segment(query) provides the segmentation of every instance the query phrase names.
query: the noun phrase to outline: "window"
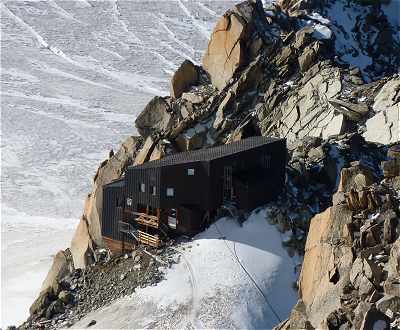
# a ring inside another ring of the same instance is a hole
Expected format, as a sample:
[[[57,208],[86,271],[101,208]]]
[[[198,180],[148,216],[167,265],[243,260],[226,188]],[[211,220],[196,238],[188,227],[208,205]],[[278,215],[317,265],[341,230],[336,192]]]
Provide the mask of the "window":
[[[192,168],[188,168],[190,169],[187,169],[187,175],[190,176],[194,176],[195,172],[196,171]]]
[[[155,196],[156,196],[156,186],[152,186],[151,189],[152,187],[151,192],[152,190],[152,195]]]
[[[170,209],[168,215],[168,226],[171,228],[176,229],[177,225],[177,214],[176,209]]]
[[[143,183],[141,183],[139,189],[140,187],[140,192],[143,192],[144,194],[145,190],[145,184]]]
[[[167,188],[166,192],[166,196],[169,197],[173,197],[174,195],[174,188]]]
[[[132,198],[127,198],[126,201],[127,206],[132,206]]]

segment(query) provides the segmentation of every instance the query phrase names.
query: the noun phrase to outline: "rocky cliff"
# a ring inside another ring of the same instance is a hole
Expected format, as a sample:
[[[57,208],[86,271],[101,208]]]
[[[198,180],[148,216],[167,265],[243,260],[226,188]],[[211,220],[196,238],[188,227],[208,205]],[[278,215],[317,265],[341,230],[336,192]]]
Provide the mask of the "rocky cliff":
[[[382,163],[384,179],[378,181],[372,170],[358,162],[353,162],[350,167],[342,170],[339,186],[333,200],[333,205],[321,213],[312,218],[305,247],[305,254],[299,281],[299,300],[288,320],[276,329],[374,329],[379,325],[381,329],[398,328],[400,324],[399,247],[400,242],[399,219],[400,185],[399,146],[389,148],[389,160]]]
[[[167,97],[154,97],[134,122],[140,136],[129,137],[117,152],[110,151],[110,157],[101,164],[94,178],[93,187],[86,200],[84,212],[69,249],[58,254],[31,314],[45,311],[48,295],[58,296],[57,282],[67,269],[84,268],[97,260],[97,251],[104,247],[100,227],[102,200],[102,186],[122,176],[127,166],[153,160],[177,152],[209,147],[257,135],[286,137],[289,149],[288,186],[276,208],[276,222],[284,231],[291,229],[293,234],[292,248],[306,253],[299,283],[300,300],[283,328],[318,327],[323,324],[365,324],[364,312],[372,313],[371,308],[378,300],[384,298],[382,292],[393,295],[399,292],[382,290],[382,283],[389,288],[398,271],[395,261],[398,255],[398,243],[392,243],[399,231],[394,224],[398,212],[395,191],[399,189],[397,179],[380,182],[379,162],[386,159],[386,147],[400,141],[399,117],[400,113],[400,79],[397,71],[400,66],[399,25],[394,13],[398,8],[397,1],[332,1],[281,0],[263,7],[262,2],[249,0],[235,6],[221,17],[212,33],[200,67],[186,60],[171,78],[171,95]],[[360,309],[352,316],[348,316],[341,298],[344,293]],[[378,275],[373,274],[371,257],[384,264]],[[361,162],[343,171],[339,182],[340,170],[357,159]],[[399,163],[395,162],[385,167],[398,169]],[[375,292],[374,298],[370,302],[363,299]],[[310,271],[317,261],[317,272]],[[379,235],[387,235],[381,244]],[[382,276],[383,268],[387,269],[387,276]],[[309,225],[310,231],[304,247]]]

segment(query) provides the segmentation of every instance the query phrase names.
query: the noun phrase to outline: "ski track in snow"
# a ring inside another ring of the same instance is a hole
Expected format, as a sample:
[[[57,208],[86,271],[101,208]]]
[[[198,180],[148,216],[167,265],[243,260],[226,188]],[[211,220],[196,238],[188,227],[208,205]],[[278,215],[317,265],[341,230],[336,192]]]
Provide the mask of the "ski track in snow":
[[[51,7],[53,7],[58,13],[60,15],[63,17],[78,23],[79,24],[84,25],[88,25],[77,19],[72,15],[65,10],[60,6],[53,0],[47,0],[47,1]]]
[[[201,2],[198,2],[199,7],[201,8],[206,12],[212,16],[217,17],[219,18],[218,14],[214,11],[209,8]],[[208,35],[207,38],[209,37]]]
[[[198,21],[192,14],[189,9],[185,6],[181,0],[177,0],[179,6],[182,10],[191,20],[193,24],[194,25],[195,25],[205,38],[208,39],[209,37],[209,33],[207,29],[201,24]]]
[[[190,54],[194,54],[194,48],[190,46],[184,42],[178,39],[174,33],[175,32],[172,32],[164,22],[161,15],[159,15],[153,14],[154,17],[162,27],[167,33],[173,41],[179,45],[185,50],[189,52]]]
[[[35,29],[25,22],[19,17],[13,13],[3,4],[0,5],[4,8],[6,13],[19,24],[24,27],[36,38],[40,45],[49,50],[55,55],[63,59],[69,63],[80,68],[84,69],[88,69],[102,74],[120,82],[122,84],[146,92],[150,94],[158,95],[162,95],[166,94],[166,91],[157,88],[147,83],[141,79],[142,77],[126,72],[114,72],[106,69],[100,66],[89,64],[91,63],[83,63],[75,60],[66,55],[63,51],[56,47],[49,45],[45,40]]]
[[[140,38],[136,36],[133,32],[129,30],[127,25],[126,24],[120,17],[122,16],[119,9],[118,4],[118,0],[115,0],[113,3],[113,11],[115,16],[117,20],[121,26],[124,32],[126,32],[128,35],[133,41],[134,42],[141,44],[142,42]]]

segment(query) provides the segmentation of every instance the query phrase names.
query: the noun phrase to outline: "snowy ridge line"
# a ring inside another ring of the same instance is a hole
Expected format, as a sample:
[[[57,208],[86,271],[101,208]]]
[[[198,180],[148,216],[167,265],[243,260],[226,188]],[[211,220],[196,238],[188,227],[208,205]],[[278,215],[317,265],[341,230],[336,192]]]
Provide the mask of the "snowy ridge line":
[[[232,249],[229,246],[224,238],[222,238],[224,242],[227,248],[232,256],[237,262],[241,268],[246,274],[249,278],[256,288],[260,293],[266,302],[268,306],[274,315],[277,319],[279,324],[282,320],[272,306],[267,297],[262,290],[250,273],[247,270],[241,262],[237,255],[236,250],[236,243],[237,242],[233,241],[233,246],[234,250],[232,253]],[[216,223],[213,223],[215,227],[220,235],[222,237],[224,236],[219,229]]]
[[[202,24],[198,23],[198,21],[187,8],[182,2],[181,0],[177,0],[178,4],[184,13],[190,18],[193,23],[193,25],[197,27],[203,36],[208,40],[208,39],[210,35],[209,31],[205,28]]]

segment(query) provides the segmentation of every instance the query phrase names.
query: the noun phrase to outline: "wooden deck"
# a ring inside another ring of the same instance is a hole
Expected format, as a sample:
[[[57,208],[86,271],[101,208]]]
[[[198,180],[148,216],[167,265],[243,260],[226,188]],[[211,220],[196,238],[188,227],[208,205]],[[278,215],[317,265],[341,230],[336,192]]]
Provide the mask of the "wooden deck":
[[[159,218],[156,216],[148,215],[144,213],[135,212],[133,211],[125,211],[128,213],[134,216],[135,217],[135,221],[140,224],[158,229],[159,227]]]

